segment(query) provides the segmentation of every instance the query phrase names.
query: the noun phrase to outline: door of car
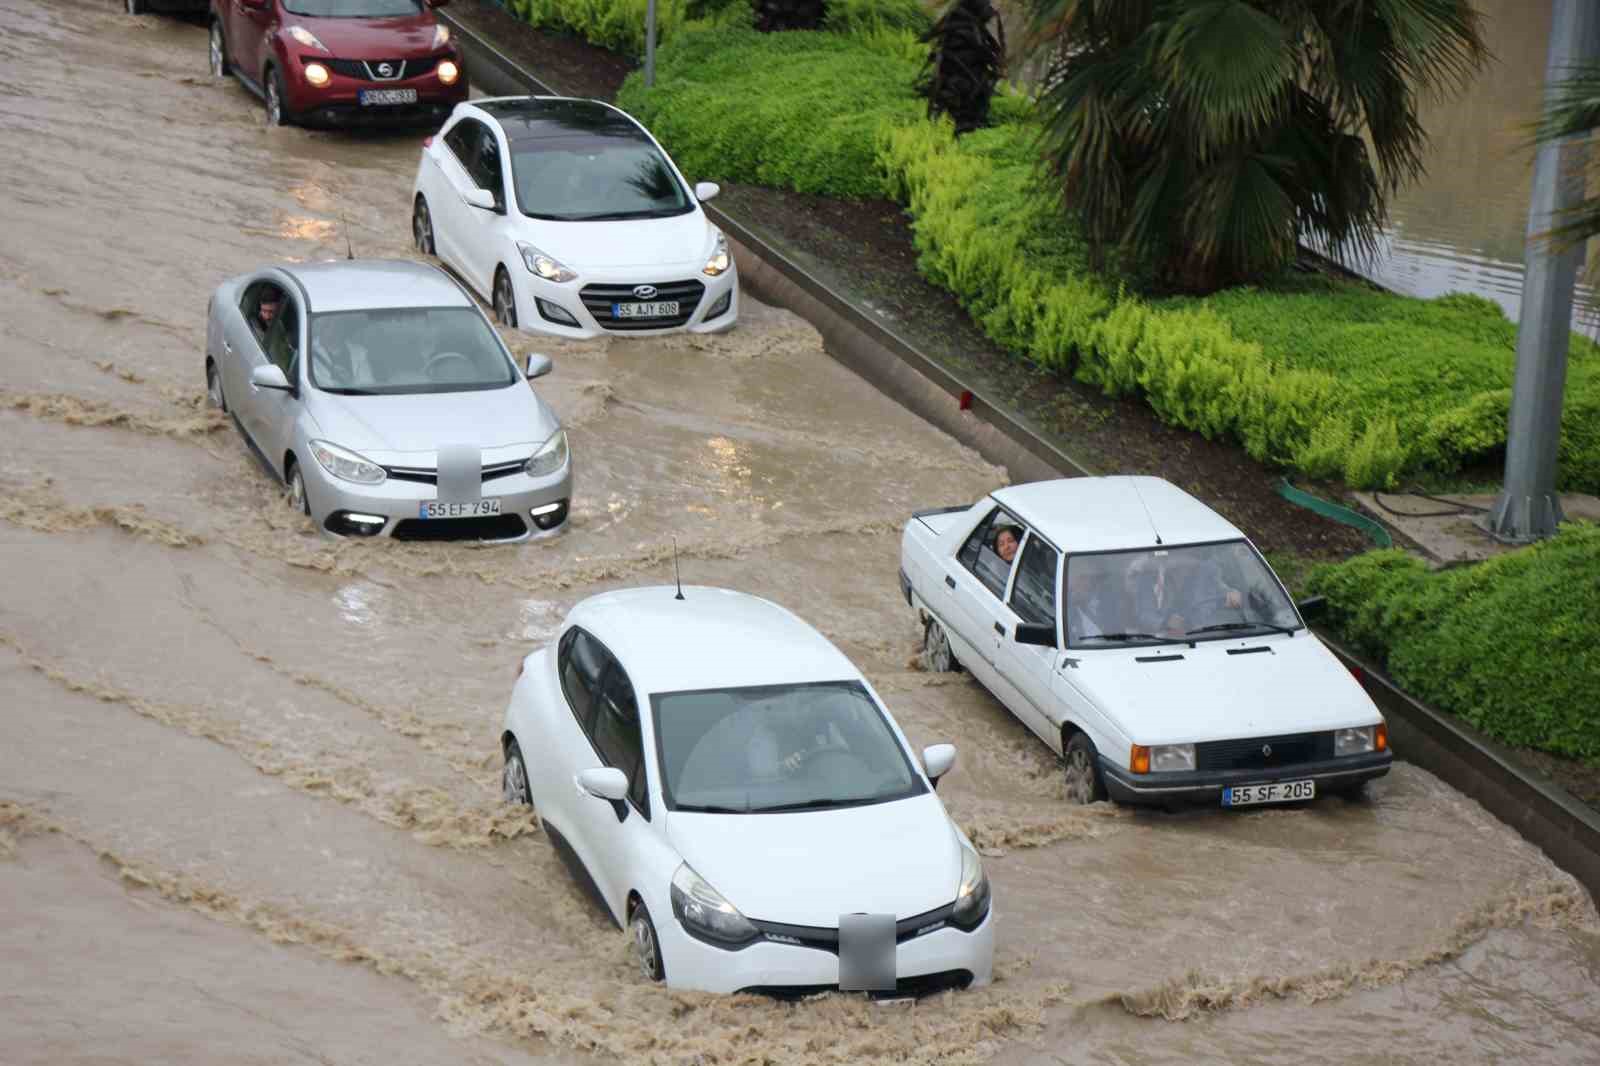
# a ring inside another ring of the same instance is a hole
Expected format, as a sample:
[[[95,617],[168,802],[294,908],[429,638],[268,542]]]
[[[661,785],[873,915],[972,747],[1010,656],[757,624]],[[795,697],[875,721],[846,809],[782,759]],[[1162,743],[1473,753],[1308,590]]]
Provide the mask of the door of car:
[[[1020,701],[1020,695],[1013,682],[997,669],[997,657],[1001,643],[1010,638],[1012,616],[1005,602],[1011,579],[1012,564],[1004,561],[996,550],[996,540],[1004,530],[1022,530],[1021,524],[1001,507],[997,508],[973,530],[953,559],[946,560],[946,585],[951,588],[954,607],[947,623],[956,628],[962,644],[970,649],[969,657],[960,659],[976,677],[1010,708]]]
[[[467,162],[466,169],[476,187],[489,192],[494,198],[495,208],[486,209],[464,204],[463,224],[460,230],[461,246],[467,269],[482,292],[491,295],[495,268],[501,264],[508,207],[506,193],[505,166],[508,161],[496,130],[478,122],[479,130],[474,154]],[[518,264],[506,262],[508,270]]]
[[[431,198],[429,206],[434,219],[434,237],[436,250],[441,259],[453,267],[471,284],[475,284],[464,261],[461,247],[462,235],[467,232],[467,213],[475,210],[464,201],[464,194],[476,184],[467,169],[467,161],[476,157],[480,132],[487,128],[473,118],[463,118],[452,126],[443,136],[444,150],[434,155],[439,179],[437,195]]]
[[[231,12],[228,28],[227,43],[235,64],[251,81],[261,83],[262,65],[266,57],[263,48],[274,17],[272,0],[252,6],[243,0],[223,0]]]
[[[300,381],[307,328],[306,315],[291,288],[266,335],[265,354],[267,361],[279,367],[290,386],[289,391],[253,387],[258,428],[256,443],[285,477],[288,471],[281,467],[292,443],[295,424],[302,409],[303,397]],[[302,462],[309,458],[301,455]]]
[[[1058,613],[1061,553],[1035,530],[1030,530],[1020,548],[1006,603],[1009,636],[1001,642],[996,660],[997,669],[1012,681],[1021,698],[1013,713],[1051,747],[1059,747],[1058,713],[1053,692],[1053,675],[1060,657],[1060,649],[1020,643],[1015,640],[1015,626],[1019,623],[1046,624],[1059,633]]]
[[[281,310],[285,301],[285,286],[270,278],[257,278],[247,283],[241,291],[236,311],[228,315],[224,329],[224,384],[226,397],[240,423],[256,446],[270,456],[262,439],[263,391],[252,384],[251,375],[256,368],[267,363],[266,348],[267,330],[259,324],[258,310],[264,299],[277,298]]]
[[[651,809],[639,706],[634,687],[622,664],[613,658],[602,680],[589,739],[601,764],[622,770],[630,781],[625,816],[619,820],[617,808],[601,800],[590,798],[579,820],[597,864],[591,873],[616,915],[624,915],[626,894],[633,881],[633,869],[648,844]]]

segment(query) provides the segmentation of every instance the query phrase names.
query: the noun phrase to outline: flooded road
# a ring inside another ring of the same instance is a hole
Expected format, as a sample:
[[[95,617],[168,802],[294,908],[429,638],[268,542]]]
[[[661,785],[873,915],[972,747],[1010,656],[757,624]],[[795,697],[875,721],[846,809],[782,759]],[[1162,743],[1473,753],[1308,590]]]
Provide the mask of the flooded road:
[[[537,384],[570,429],[577,475],[571,532],[552,541],[509,547],[328,542],[290,510],[233,426],[202,403],[203,313],[214,283],[270,259],[343,258],[345,222],[358,257],[409,256],[409,190],[420,139],[266,129],[256,100],[206,76],[204,30],[169,18],[128,18],[112,0],[0,0],[0,689],[0,1048],[7,1063],[96,1061],[849,1063],[1316,1062],[1595,1062],[1600,1054],[1600,926],[1582,890],[1506,827],[1423,771],[1401,764],[1362,801],[1221,816],[1067,807],[1054,758],[964,675],[926,675],[914,663],[919,634],[895,584],[899,528],[912,508],[967,501],[1005,481],[1005,474],[873,391],[828,357],[804,321],[747,299],[739,328],[726,337],[572,344],[509,336],[517,352],[548,351],[557,369]],[[518,660],[551,637],[571,604],[602,589],[670,580],[675,536],[685,582],[732,586],[788,605],[842,646],[884,695],[915,745],[953,740],[961,756],[940,794],[986,856],[999,918],[994,986],[892,1010],[840,996],[794,1005],[666,991],[636,978],[622,935],[577,890],[531,816],[499,802],[498,728]]]

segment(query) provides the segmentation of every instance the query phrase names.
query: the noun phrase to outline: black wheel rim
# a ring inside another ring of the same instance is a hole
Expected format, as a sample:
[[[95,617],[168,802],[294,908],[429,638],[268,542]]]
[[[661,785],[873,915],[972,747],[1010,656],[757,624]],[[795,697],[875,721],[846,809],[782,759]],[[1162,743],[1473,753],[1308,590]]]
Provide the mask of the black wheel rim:
[[[431,222],[426,203],[419,200],[414,215],[414,237],[418,252],[424,254],[432,254]]]
[[[516,326],[515,309],[510,288],[509,280],[503,273],[497,278],[495,290],[495,307],[497,319],[501,325],[512,327]]]

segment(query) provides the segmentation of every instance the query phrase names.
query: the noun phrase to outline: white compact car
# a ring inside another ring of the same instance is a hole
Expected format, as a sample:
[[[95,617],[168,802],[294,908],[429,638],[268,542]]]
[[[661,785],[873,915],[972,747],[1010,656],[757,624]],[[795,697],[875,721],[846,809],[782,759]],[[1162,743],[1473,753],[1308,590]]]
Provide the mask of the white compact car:
[[[949,744],[925,748],[920,768],[899,728],[859,671],[830,642],[789,611],[756,597],[723,589],[658,587],[613,591],[584,600],[571,611],[556,642],[524,658],[503,724],[504,786],[507,801],[536,806],[551,841],[630,936],[644,976],[681,988],[794,995],[842,989],[896,998],[991,980],[994,929],[990,889],[978,856],[933,791],[956,757]]]
[[[901,592],[924,624],[924,653],[931,669],[966,668],[1065,761],[1069,796],[1083,804],[1107,797],[1132,803],[1204,802],[1228,807],[1307,800],[1323,792],[1352,793],[1387,771],[1392,760],[1384,719],[1357,680],[1309,630],[1284,587],[1244,535],[1202,503],[1165,480],[1148,477],[1085,477],[1004,487],[972,505],[917,512],[902,533]],[[1298,605],[1306,611],[1322,605],[1319,598]]]
[[[599,101],[556,97],[487,98],[458,104],[438,135],[426,138],[414,185],[413,231],[418,251],[437,255],[491,303],[501,325],[584,339],[610,333],[721,332],[734,326],[738,311],[738,279],[725,236],[710,222],[700,204],[720,191],[714,183],[689,184],[654,138],[626,113]]]

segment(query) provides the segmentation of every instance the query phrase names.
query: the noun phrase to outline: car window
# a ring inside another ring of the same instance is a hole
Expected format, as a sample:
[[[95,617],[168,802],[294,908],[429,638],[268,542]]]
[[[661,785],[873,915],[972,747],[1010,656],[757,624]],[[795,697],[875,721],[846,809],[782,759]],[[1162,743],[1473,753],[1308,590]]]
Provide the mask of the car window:
[[[1003,533],[1021,542],[1025,528],[1003,508],[997,507],[973,531],[958,553],[958,561],[978,578],[983,585],[998,598],[1004,598],[1012,564],[1005,561],[999,553],[997,542]]]
[[[283,289],[271,281],[257,281],[246,287],[240,299],[240,311],[257,342],[264,350],[270,323],[262,320],[262,308],[264,304],[273,305],[281,311],[286,303]]]
[[[511,152],[513,181],[520,210],[531,217],[567,221],[641,219],[677,216],[692,211],[694,202],[660,151],[643,134],[608,131],[602,135],[573,135],[512,143]]]
[[[312,319],[310,381],[324,391],[363,394],[407,394],[470,391],[503,388],[520,383],[521,377],[495,333],[478,310],[470,307],[376,309],[318,313]]]
[[[284,298],[279,306],[279,310],[266,330],[264,348],[267,358],[284,372],[286,379],[293,385],[298,364],[299,329],[297,307],[293,298]]]
[[[500,151],[497,139],[493,131],[479,123],[473,123],[479,127],[478,134],[468,147],[468,154],[465,158],[466,168],[476,184],[494,195],[497,205],[503,203],[503,188]]]
[[[1010,602],[1013,611],[1026,622],[1054,625],[1056,616],[1056,586],[1058,554],[1055,548],[1036,535],[1030,533],[1020,552]]]
[[[486,128],[480,123],[468,117],[460,121],[447,132],[444,137],[445,143],[461,166],[470,173],[470,164],[477,154],[477,144],[480,132]]]
[[[573,628],[563,640],[562,648],[558,655],[558,666],[563,693],[579,724],[586,734],[590,733],[602,671],[610,655],[595,640],[582,630]]]
[[[629,776],[629,799],[648,818],[648,795],[642,755],[642,739],[637,704],[632,684],[623,668],[614,659],[605,676],[596,706],[592,736],[593,743],[607,765],[621,770]]]

